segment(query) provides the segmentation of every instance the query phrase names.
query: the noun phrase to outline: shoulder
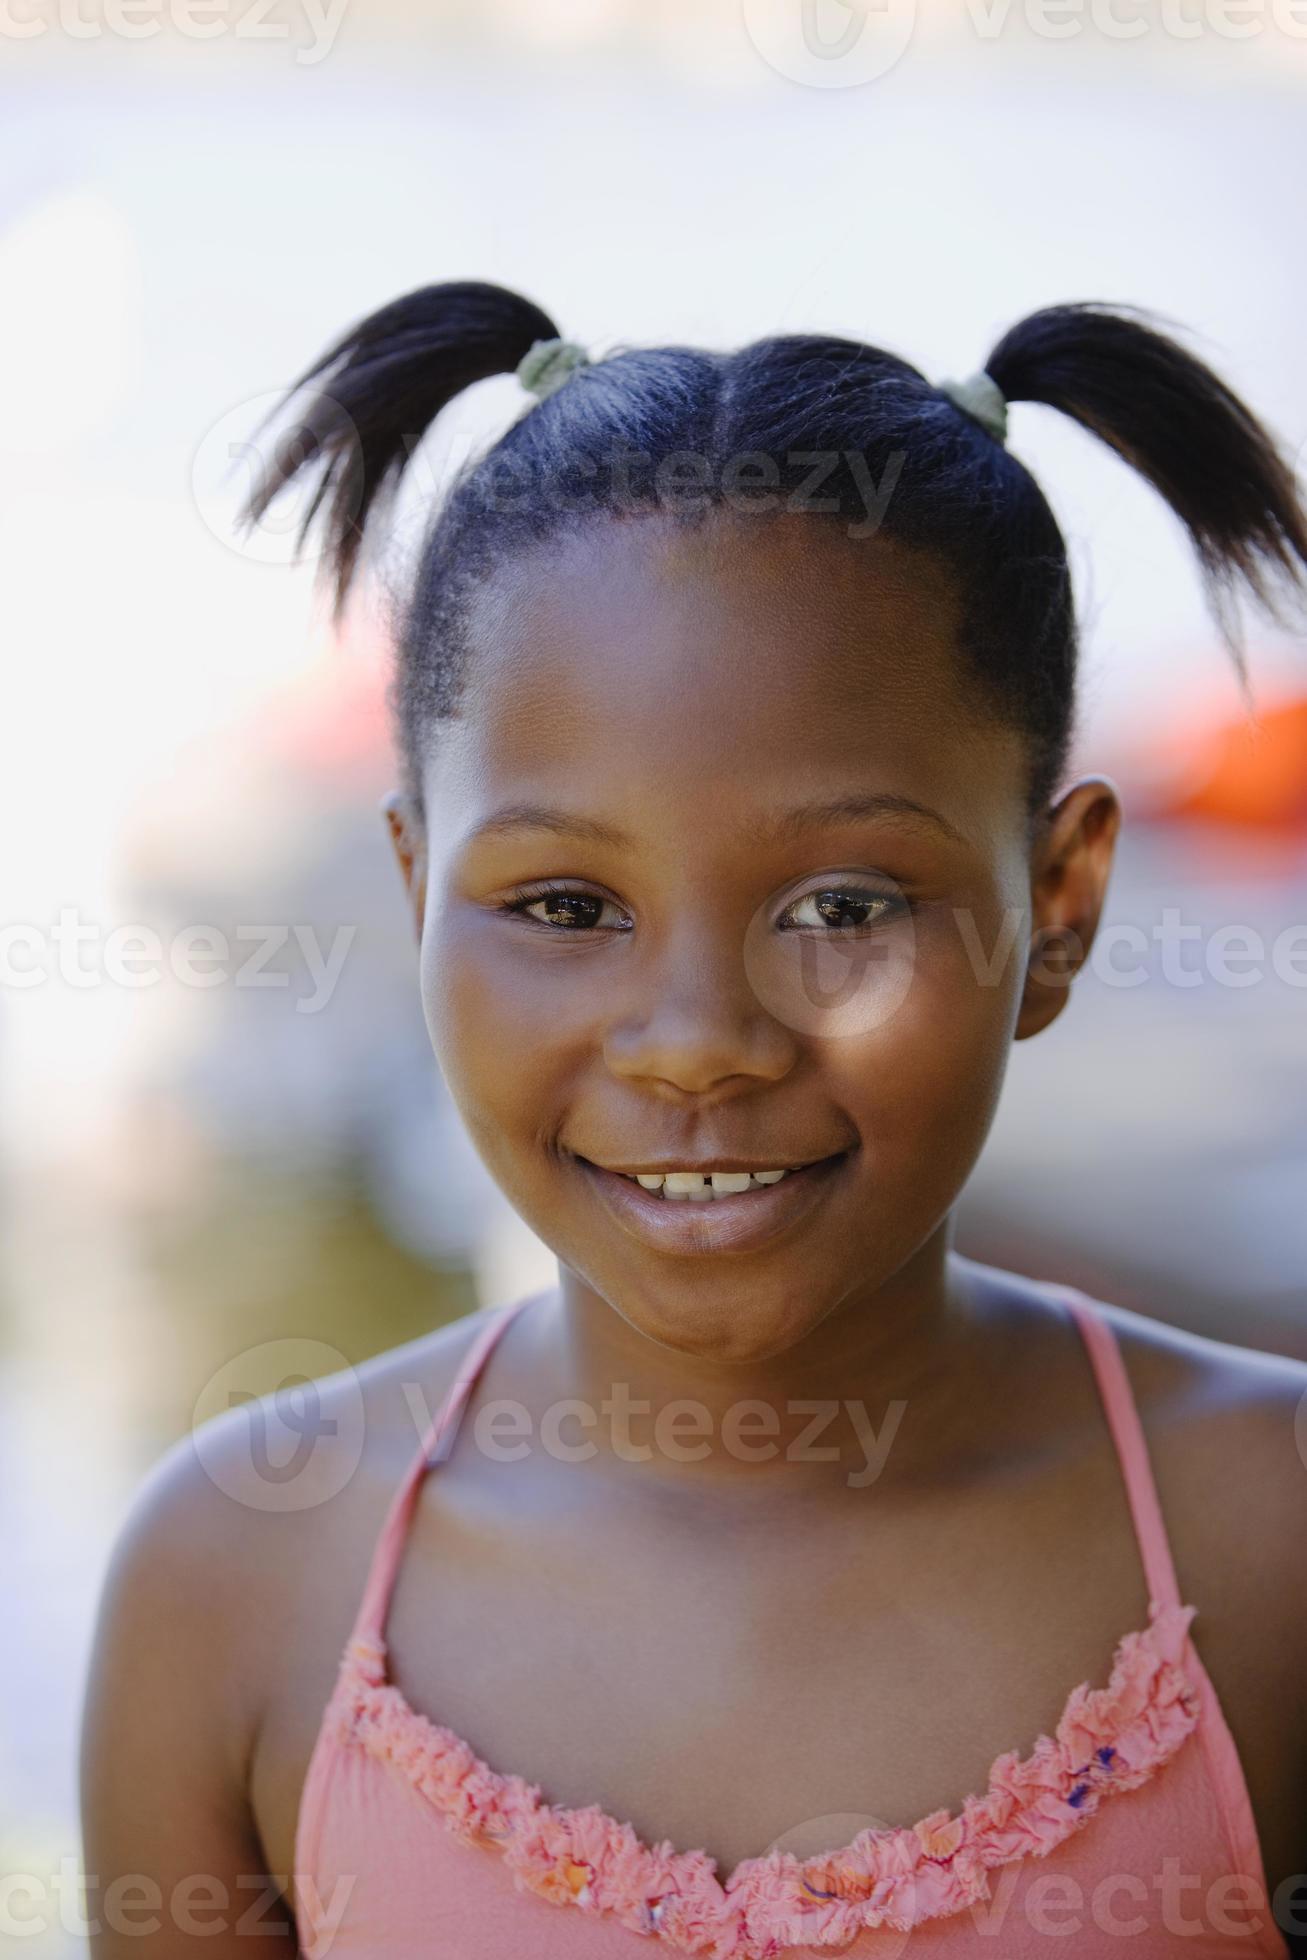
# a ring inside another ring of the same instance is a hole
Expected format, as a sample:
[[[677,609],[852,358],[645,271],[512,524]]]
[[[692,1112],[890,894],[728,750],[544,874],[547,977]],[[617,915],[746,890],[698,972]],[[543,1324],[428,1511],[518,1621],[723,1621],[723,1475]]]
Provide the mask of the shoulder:
[[[1182,1586],[1206,1610],[1219,1599],[1274,1600],[1307,1612],[1307,1362],[1250,1348],[1233,1339],[1214,1339],[1094,1296],[1081,1294],[1113,1333],[1144,1435]],[[1051,1293],[1074,1292],[972,1264],[984,1299],[1001,1302],[1030,1336],[1047,1323]],[[1067,1359],[1078,1374],[1085,1365],[1073,1338]],[[1231,1308],[1230,1329],[1237,1330],[1237,1309]]]
[[[1232,1303],[1228,1326],[1231,1338],[1213,1338],[1062,1284],[1041,1282],[969,1261],[965,1262],[972,1292],[985,1308],[997,1306],[1030,1334],[1047,1323],[1051,1308],[1061,1315],[1060,1296],[1068,1294],[1087,1304],[1112,1331],[1151,1454],[1166,1458],[1172,1476],[1214,1491],[1218,1485],[1231,1503],[1255,1489],[1283,1516],[1294,1511],[1307,1523],[1307,1362],[1239,1344],[1237,1306]]]
[[[1090,1302],[1113,1331],[1144,1432],[1165,1513],[1176,1510],[1176,1530],[1184,1531],[1198,1515],[1209,1543],[1218,1535],[1241,1565],[1275,1550],[1280,1583],[1295,1583],[1283,1554],[1307,1551],[1307,1363],[1191,1332],[1133,1310],[1095,1299]],[[1299,1556],[1299,1596],[1307,1606],[1307,1557]]]
[[[376,1531],[434,1413],[486,1318],[477,1312],[367,1361],[314,1381],[299,1380],[229,1406],[177,1440],[152,1467],[135,1496],[113,1546],[101,1594],[92,1679],[113,1689],[148,1678],[155,1706],[172,1701],[193,1723],[205,1703],[234,1763],[245,1762],[276,1672],[269,1664],[269,1628],[292,1630],[306,1600],[320,1600],[324,1570],[332,1575],[334,1614],[346,1624],[361,1592]]]
[[[1194,1333],[1104,1301],[1093,1301],[1114,1332],[1137,1409],[1182,1592],[1199,1610],[1194,1639],[1214,1642],[1218,1652],[1259,1648],[1256,1657],[1278,1679],[1292,1664],[1307,1606],[1307,1363]]]
[[[1136,1398],[1183,1600],[1197,1609],[1191,1636],[1223,1706],[1246,1778],[1270,1881],[1302,1868],[1301,1824],[1307,1802],[1307,1681],[1301,1663],[1301,1631],[1307,1612],[1307,1366],[1297,1360],[1179,1331],[1118,1307],[1107,1309]]]
[[[315,1379],[292,1378],[257,1397],[232,1388],[229,1406],[178,1438],[149,1471],[137,1494],[115,1548],[115,1558],[140,1558],[209,1564],[212,1549],[235,1550],[244,1538],[293,1540],[309,1534],[325,1509],[357,1479],[407,1467],[428,1421],[457,1377],[459,1365],[489,1316],[476,1312],[363,1362]]]
[[[1241,1511],[1248,1526],[1250,1502],[1256,1497],[1261,1516],[1307,1524],[1307,1362],[1193,1333],[1122,1307],[1093,1302],[1113,1329],[1151,1451],[1165,1457],[1172,1471],[1231,1511]]]

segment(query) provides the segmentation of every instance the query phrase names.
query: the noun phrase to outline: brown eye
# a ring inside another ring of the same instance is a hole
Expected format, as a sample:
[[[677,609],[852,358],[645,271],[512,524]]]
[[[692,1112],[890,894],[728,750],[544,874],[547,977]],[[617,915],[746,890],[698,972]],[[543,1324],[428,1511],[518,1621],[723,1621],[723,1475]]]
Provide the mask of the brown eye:
[[[600,928],[604,912],[613,903],[596,894],[559,887],[548,887],[521,894],[507,904],[505,910],[551,929],[569,932],[588,931]],[[619,930],[629,926],[629,920],[624,920]]]
[[[603,910],[603,902],[588,894],[564,892],[534,902],[546,924],[570,928],[592,927],[598,924]]]
[[[877,925],[905,909],[902,898],[851,887],[836,887],[810,892],[792,903],[782,918],[782,929],[852,931]],[[810,908],[809,916],[802,918],[797,916],[805,908]]]

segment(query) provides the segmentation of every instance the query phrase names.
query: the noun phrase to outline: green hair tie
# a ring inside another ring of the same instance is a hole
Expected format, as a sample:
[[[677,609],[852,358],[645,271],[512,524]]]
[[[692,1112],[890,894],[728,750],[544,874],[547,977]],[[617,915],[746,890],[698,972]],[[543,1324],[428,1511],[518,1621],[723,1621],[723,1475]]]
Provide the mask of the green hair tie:
[[[527,391],[543,399],[561,387],[578,368],[589,364],[589,354],[580,344],[559,337],[535,341],[516,369],[517,379]]]
[[[1005,442],[1007,430],[1007,402],[1001,390],[988,372],[981,370],[964,381],[945,380],[938,383],[939,391],[948,397],[958,408],[981,426],[1001,444]]]

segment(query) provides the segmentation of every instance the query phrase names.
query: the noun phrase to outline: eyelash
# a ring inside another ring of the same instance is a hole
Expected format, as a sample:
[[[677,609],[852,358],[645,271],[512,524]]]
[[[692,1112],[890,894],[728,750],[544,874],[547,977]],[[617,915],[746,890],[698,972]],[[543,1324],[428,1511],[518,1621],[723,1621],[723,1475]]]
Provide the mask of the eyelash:
[[[805,902],[831,896],[884,907],[878,916],[855,927],[830,927],[831,934],[869,931],[910,911],[909,902],[899,894],[885,894],[846,884],[815,888],[791,901],[788,911]],[[576,934],[632,929],[629,925],[617,928],[558,926],[532,916],[527,908],[553,897],[593,899],[602,904],[613,903],[596,894],[557,884],[547,883],[521,892],[500,904],[502,912],[522,918],[529,924],[555,934]],[[780,930],[817,932],[818,928],[781,925]]]

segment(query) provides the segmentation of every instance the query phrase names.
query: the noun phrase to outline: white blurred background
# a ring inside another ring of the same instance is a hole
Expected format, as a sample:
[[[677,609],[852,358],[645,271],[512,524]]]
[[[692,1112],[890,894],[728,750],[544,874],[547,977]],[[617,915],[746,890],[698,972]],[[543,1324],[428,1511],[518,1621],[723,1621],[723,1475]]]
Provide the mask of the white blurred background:
[[[46,1873],[77,1854],[75,1744],[82,1676],[102,1565],[133,1488],[231,1356],[289,1336],[328,1343],[350,1361],[552,1275],[552,1262],[492,1188],[449,1113],[419,1013],[410,933],[376,805],[389,780],[382,632],[364,609],[334,638],[277,517],[244,548],[233,537],[242,443],[285,385],[353,319],[431,279],[488,278],[522,289],[588,345],[688,340],[725,346],[783,329],[829,329],[887,344],[935,375],[969,373],[1021,313],[1062,298],[1131,300],[1169,315],[1298,453],[1307,438],[1301,191],[1307,154],[1307,8],[1290,0],[1096,0],[1040,13],[1041,0],[891,0],[870,9],[833,0],[376,0],[215,0],[4,0],[0,8],[0,632],[7,697],[0,729],[5,976],[0,982],[0,1507],[0,1870]],[[1132,821],[1108,915],[1151,936],[1167,905],[1196,926],[1189,985],[1152,961],[1137,987],[1087,972],[1070,1013],[1016,1053],[1001,1115],[961,1217],[964,1249],[1228,1337],[1307,1354],[1307,938],[1284,939],[1307,921],[1307,658],[1302,645],[1250,621],[1248,651],[1261,724],[1251,732],[1175,522],[1129,473],[1050,413],[1017,406],[1010,441],[1044,483],[1072,544],[1086,637],[1080,763],[1115,775]],[[274,921],[353,938],[324,1001],[293,935],[253,986],[230,983],[249,934]],[[184,985],[165,969],[180,932],[197,925],[227,938],[215,985]],[[507,381],[479,387],[447,417],[449,443],[503,424],[519,405]],[[1235,924],[1260,935],[1267,957],[1249,985],[1207,958],[1213,932]],[[79,1949],[64,1927],[29,1936],[0,1930],[42,1960]]]

